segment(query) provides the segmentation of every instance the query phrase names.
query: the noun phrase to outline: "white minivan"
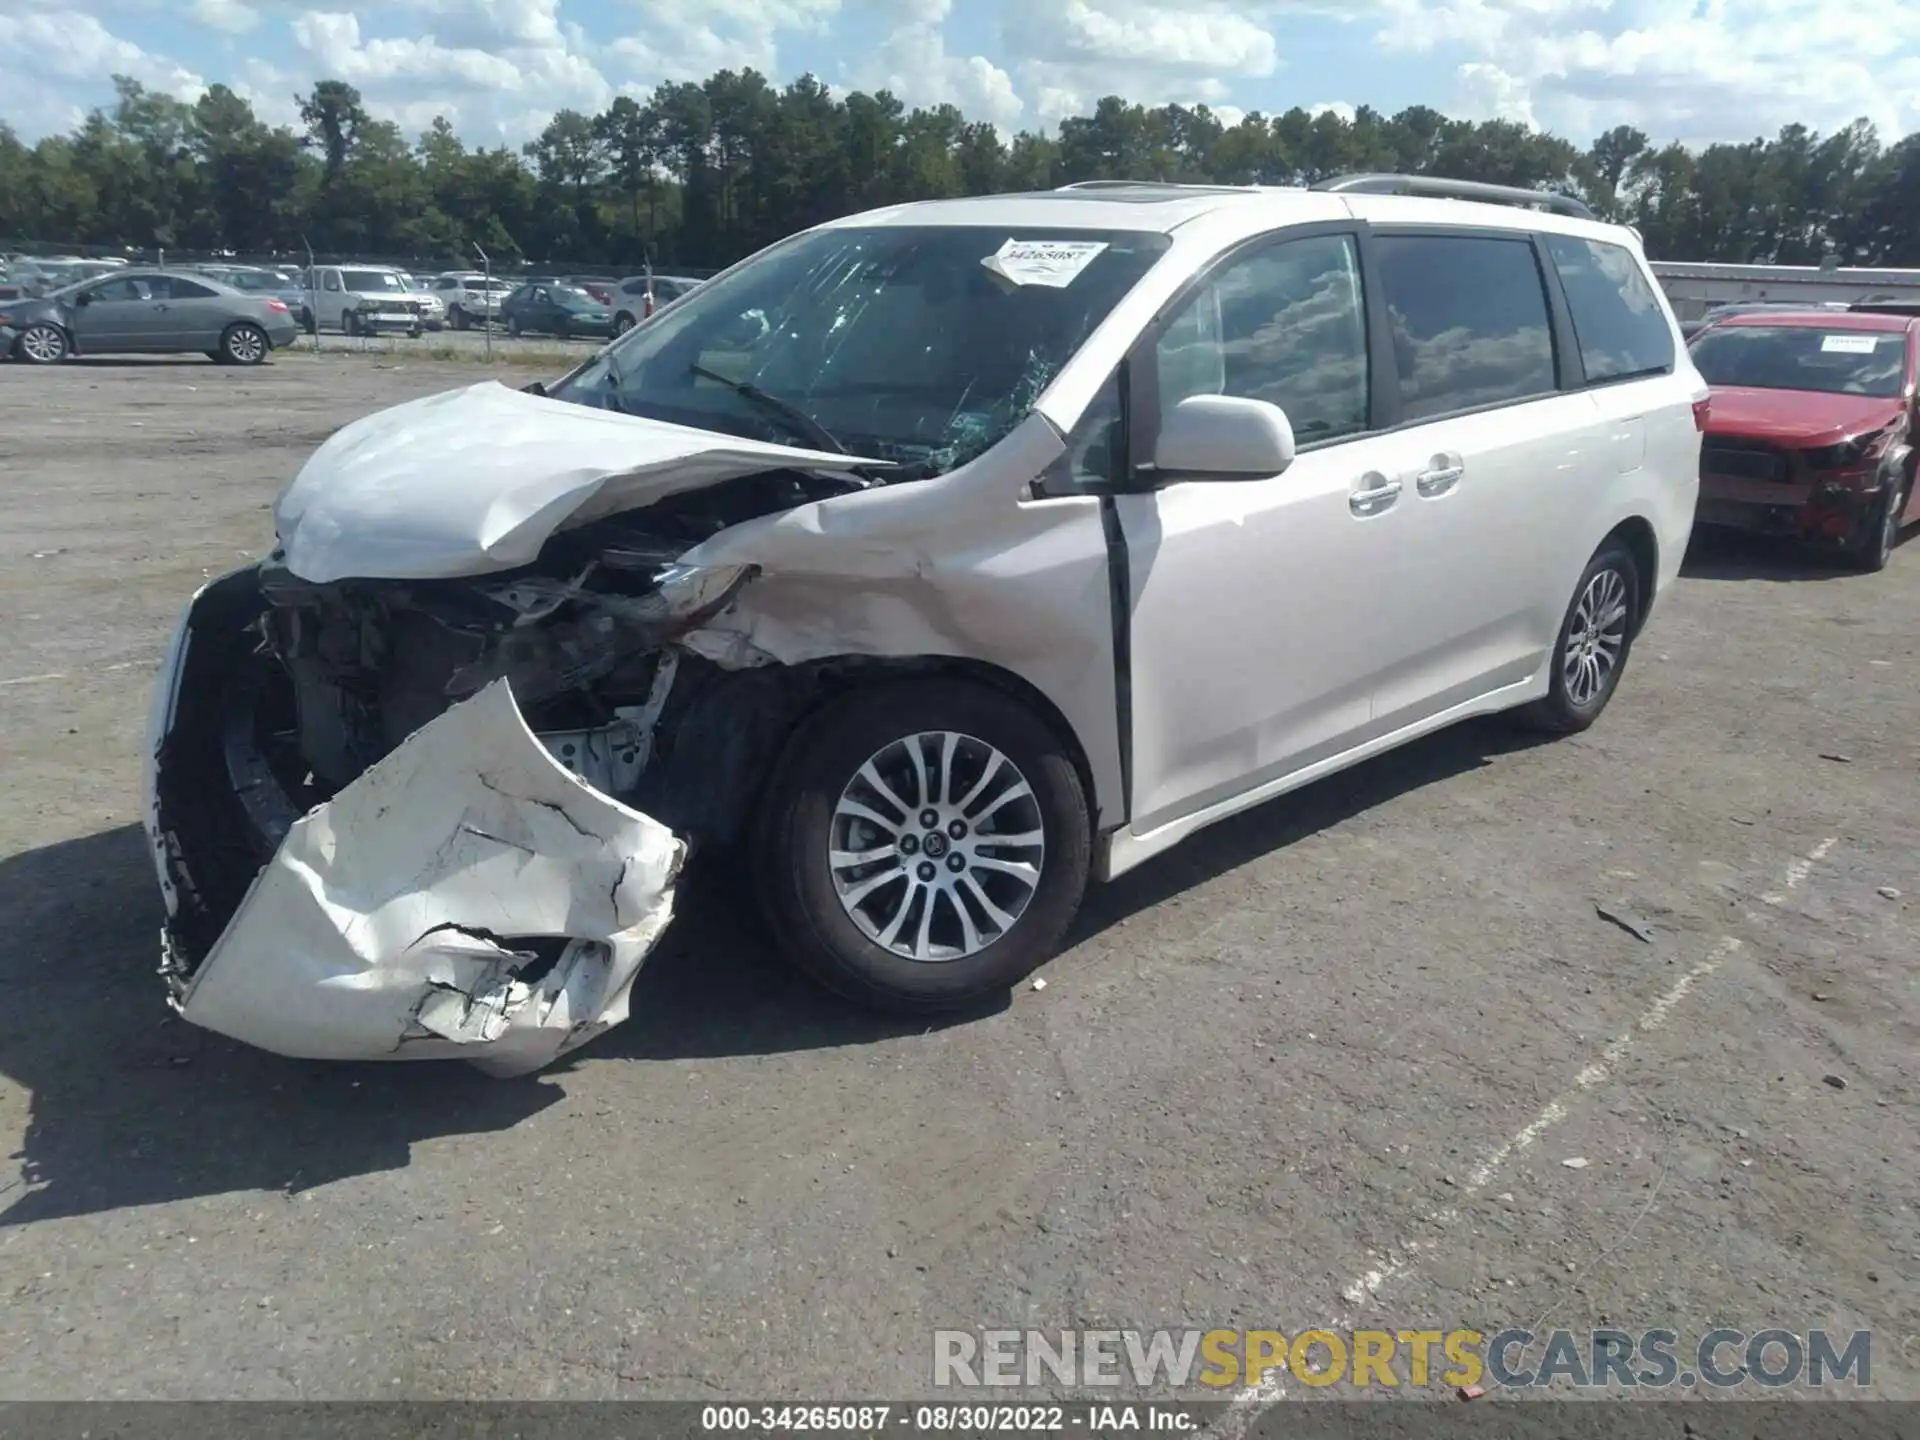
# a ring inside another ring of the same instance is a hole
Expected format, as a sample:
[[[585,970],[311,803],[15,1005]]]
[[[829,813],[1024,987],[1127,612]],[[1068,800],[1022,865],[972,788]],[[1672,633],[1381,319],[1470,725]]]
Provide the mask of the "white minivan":
[[[334,1059],[461,1055],[501,1072],[537,1068],[625,1017],[634,974],[670,919],[676,876],[688,858],[751,879],[775,943],[827,986],[888,1009],[934,1011],[1008,989],[1054,952],[1092,880],[1117,877],[1210,823],[1467,717],[1509,710],[1552,732],[1583,730],[1608,706],[1641,629],[1678,572],[1693,521],[1706,393],[1634,234],[1559,196],[1403,176],[1359,176],[1300,190],[1114,183],[899,206],[802,231],[704,284],[544,388],[477,384],[365,417],[324,444],[280,497],[272,556],[209,585],[191,604],[156,697],[148,824],[167,908],[166,970],[185,1018],[282,1053]]]

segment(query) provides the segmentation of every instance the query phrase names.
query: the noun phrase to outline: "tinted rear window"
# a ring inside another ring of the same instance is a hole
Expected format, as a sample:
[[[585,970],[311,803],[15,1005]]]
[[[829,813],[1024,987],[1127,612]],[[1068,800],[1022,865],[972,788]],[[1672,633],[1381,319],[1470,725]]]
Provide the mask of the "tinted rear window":
[[[1675,358],[1674,338],[1658,299],[1632,254],[1622,246],[1568,236],[1550,235],[1543,238],[1563,285],[1587,380],[1593,383],[1671,371]]]
[[[1379,267],[1390,315],[1405,420],[1411,420],[1552,393],[1557,387],[1549,313],[1539,268],[1531,240],[1447,235],[1384,235],[1377,242]]]

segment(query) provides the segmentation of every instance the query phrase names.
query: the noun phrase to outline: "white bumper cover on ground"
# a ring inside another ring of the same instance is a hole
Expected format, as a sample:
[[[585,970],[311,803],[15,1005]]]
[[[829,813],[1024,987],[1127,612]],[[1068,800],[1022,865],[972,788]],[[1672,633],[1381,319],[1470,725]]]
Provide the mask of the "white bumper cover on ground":
[[[530,1073],[627,1018],[630,986],[669,921],[684,845],[667,828],[588,786],[554,761],[528,728],[503,679],[435,718],[332,799],[294,824],[178,1002],[186,1020],[288,1057],[337,1060],[465,1057],[496,1075]],[[514,942],[542,938],[568,942],[544,975]]]

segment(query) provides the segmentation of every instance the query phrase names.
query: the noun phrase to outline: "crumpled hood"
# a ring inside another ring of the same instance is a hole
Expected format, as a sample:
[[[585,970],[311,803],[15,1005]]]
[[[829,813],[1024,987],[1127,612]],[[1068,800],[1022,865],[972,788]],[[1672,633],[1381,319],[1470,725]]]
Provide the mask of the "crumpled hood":
[[[747,474],[783,468],[844,471],[845,457],[740,438],[540,397],[487,381],[380,411],[342,428],[311,457],[279,499],[275,523],[289,569],[302,578],[321,584],[347,578],[426,579],[484,574],[528,564],[557,529]]]
[[[1711,408],[1707,431],[1709,435],[1769,440],[1806,448],[1831,445],[1891,424],[1899,418],[1904,404],[1899,398],[1716,385],[1711,388]]]

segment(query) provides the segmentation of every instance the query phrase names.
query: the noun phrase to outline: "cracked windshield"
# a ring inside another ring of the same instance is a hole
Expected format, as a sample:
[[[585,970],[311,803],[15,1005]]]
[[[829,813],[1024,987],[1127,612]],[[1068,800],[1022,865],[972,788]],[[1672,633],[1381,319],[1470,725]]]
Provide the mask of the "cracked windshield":
[[[1031,232],[967,228],[879,227],[806,233],[696,293],[553,389],[554,397],[671,422],[896,464],[896,480],[939,475],[979,455],[1013,428],[1089,334],[1168,247],[1164,235],[1132,232]],[[1015,241],[1064,241],[1070,253],[1063,271],[1036,276],[1011,264],[987,265]]]

